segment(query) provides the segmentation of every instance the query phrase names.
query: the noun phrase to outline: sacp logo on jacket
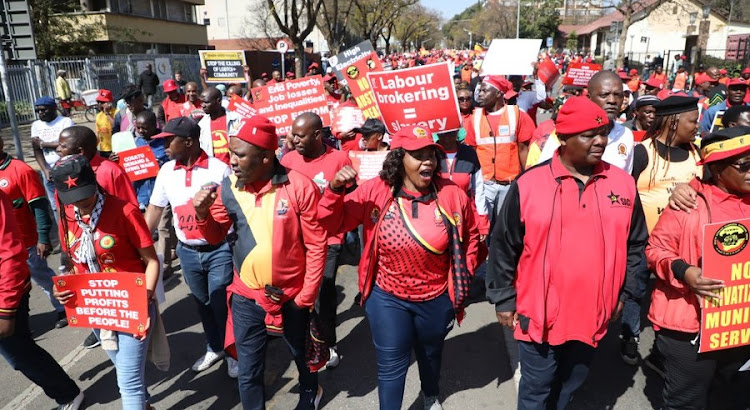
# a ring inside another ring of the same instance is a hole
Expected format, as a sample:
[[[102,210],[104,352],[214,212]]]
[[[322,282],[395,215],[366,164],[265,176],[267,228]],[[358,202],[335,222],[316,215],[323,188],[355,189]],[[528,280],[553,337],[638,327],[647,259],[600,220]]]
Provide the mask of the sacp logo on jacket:
[[[617,206],[632,207],[632,202],[630,198],[621,197],[621,195],[616,194],[611,190],[609,194],[607,197],[611,203],[612,206]]]

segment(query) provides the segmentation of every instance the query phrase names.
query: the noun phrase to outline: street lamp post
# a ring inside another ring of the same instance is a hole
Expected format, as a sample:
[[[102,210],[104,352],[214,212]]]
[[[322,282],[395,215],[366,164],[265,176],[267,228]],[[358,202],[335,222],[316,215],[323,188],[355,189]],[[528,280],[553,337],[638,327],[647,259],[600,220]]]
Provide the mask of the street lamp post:
[[[463,29],[467,34],[468,32],[469,38],[469,49],[472,49],[473,45],[473,33],[470,31],[464,28]]]
[[[517,5],[517,15],[516,34],[516,39],[519,39],[520,37],[520,16],[521,4],[521,0],[518,0]]]

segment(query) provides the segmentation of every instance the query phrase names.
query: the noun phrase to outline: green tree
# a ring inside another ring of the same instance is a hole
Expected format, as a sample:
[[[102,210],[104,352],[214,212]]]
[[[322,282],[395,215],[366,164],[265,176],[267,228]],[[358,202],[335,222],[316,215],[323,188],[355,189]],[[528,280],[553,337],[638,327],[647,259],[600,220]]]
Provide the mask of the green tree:
[[[548,37],[555,37],[560,21],[560,16],[556,9],[562,6],[562,0],[542,0],[529,4],[522,3],[520,26],[520,37],[525,38],[544,39]]]
[[[29,4],[38,58],[46,59],[63,56],[87,54],[91,44],[102,33],[103,27],[87,19],[86,15],[81,13],[80,2],[76,0],[30,0]]]
[[[577,51],[578,49],[578,36],[576,32],[572,31],[568,36],[567,40],[566,41],[565,46],[568,50]]]

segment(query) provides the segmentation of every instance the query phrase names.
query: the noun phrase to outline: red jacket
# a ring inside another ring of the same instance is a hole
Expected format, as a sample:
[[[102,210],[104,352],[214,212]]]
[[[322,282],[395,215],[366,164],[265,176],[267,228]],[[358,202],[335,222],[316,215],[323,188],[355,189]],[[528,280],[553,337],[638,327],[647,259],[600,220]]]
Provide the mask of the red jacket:
[[[22,242],[22,237],[13,215],[13,209],[10,201],[6,194],[0,191],[0,242],[4,245],[0,246],[0,319],[9,319],[14,317],[21,300],[30,290],[30,275],[26,261],[28,254]]]
[[[528,170],[512,183],[496,222],[492,235],[486,281],[488,298],[498,312],[517,311],[520,325],[515,328],[515,338],[523,341],[556,345],[575,340],[595,347],[606,333],[608,323],[623,292],[633,295],[635,276],[647,238],[645,219],[633,178],[618,168],[600,161],[585,186],[571,175],[556,153],[552,159]]]
[[[688,213],[666,208],[652,232],[646,252],[649,268],[657,277],[652,295],[648,317],[655,327],[690,333],[698,333],[700,329],[700,306],[697,297],[679,277],[683,277],[686,269],[690,266],[701,266],[703,231],[706,224],[745,218],[750,216],[750,195],[739,197],[725,193],[714,186],[702,183],[695,178],[690,184],[698,193],[697,209]],[[712,277],[707,272],[706,277]]]
[[[367,181],[346,196],[334,192],[329,188],[325,190],[319,205],[319,215],[322,221],[328,228],[330,234],[348,232],[362,224],[364,247],[358,269],[359,277],[359,288],[362,295],[362,304],[368,298],[375,280],[374,274],[377,267],[377,231],[394,198],[391,188],[381,178],[377,177]],[[435,184],[438,205],[452,218],[460,239],[462,256],[469,274],[473,275],[478,260],[479,240],[479,233],[474,210],[470,199],[458,186],[448,180],[436,177]],[[457,312],[457,318],[461,319],[463,310],[462,301],[457,300],[454,279],[455,268],[452,268],[448,276],[448,290]]]

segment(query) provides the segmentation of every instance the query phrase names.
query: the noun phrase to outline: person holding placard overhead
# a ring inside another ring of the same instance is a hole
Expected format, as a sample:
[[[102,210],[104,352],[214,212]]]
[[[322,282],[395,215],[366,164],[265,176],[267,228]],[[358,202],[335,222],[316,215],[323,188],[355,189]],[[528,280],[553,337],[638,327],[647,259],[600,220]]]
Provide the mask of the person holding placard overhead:
[[[657,278],[652,295],[648,318],[653,324],[656,335],[656,345],[662,354],[666,380],[662,393],[664,409],[705,409],[712,383],[727,381],[720,374],[744,380],[735,384],[742,390],[729,395],[735,408],[747,408],[750,404],[746,389],[750,382],[749,372],[736,372],[750,357],[750,345],[714,352],[698,353],[698,339],[700,330],[701,305],[704,299],[716,299],[716,291],[725,287],[725,282],[711,278],[712,273],[701,268],[704,225],[711,223],[735,221],[750,217],[750,127],[732,127],[713,133],[701,141],[702,165],[710,171],[710,176],[700,179],[693,179],[690,185],[697,193],[696,206],[691,212],[677,211],[667,206],[652,232],[646,252],[649,268],[656,273]]]
[[[140,212],[134,204],[105,193],[98,184],[93,170],[84,155],[72,155],[61,158],[51,172],[57,192],[60,212],[59,229],[62,249],[71,257],[65,266],[68,273],[130,272],[135,273],[145,273],[149,316],[144,334],[139,336],[118,331],[94,329],[96,336],[115,367],[123,410],[141,410],[150,408],[145,376],[146,357],[152,342],[166,344],[166,337],[156,305],[154,294],[159,274],[159,263],[150,233]],[[66,304],[74,294],[71,290],[60,291],[55,287],[54,295],[62,304]],[[168,357],[160,357],[154,362],[160,368],[168,367]],[[153,330],[161,330],[160,337],[152,339]]]

